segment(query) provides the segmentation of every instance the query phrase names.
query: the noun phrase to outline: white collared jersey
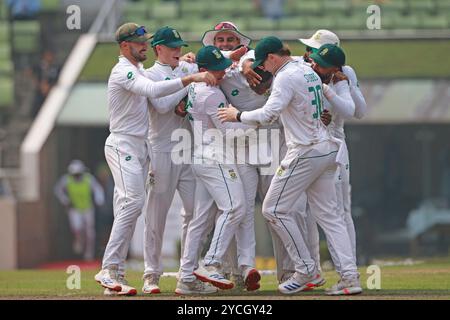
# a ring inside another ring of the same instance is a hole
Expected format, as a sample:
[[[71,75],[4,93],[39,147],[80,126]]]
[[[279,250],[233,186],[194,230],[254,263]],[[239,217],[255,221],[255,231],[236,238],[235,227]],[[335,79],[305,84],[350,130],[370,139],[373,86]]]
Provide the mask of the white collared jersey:
[[[142,63],[137,67],[130,62],[127,58],[121,56],[118,63],[114,67],[111,72],[108,83],[108,100],[110,127],[110,133],[130,135],[145,139],[148,135],[149,121],[147,102],[147,97],[161,97],[173,93],[182,89],[183,85],[181,79],[156,83],[146,78]]]
[[[181,128],[190,129],[187,118],[182,118],[174,113],[175,108],[181,100],[187,96],[188,88],[184,88],[179,91],[171,95],[160,98],[149,98],[149,111],[150,117],[149,138],[152,148],[152,152],[171,152],[177,143],[176,141],[171,141],[171,134],[177,129]],[[181,61],[178,67],[173,69],[168,65],[156,61],[154,65],[145,72],[146,77],[154,81],[166,81],[183,77],[198,72],[198,65]]]
[[[212,86],[208,86],[204,83],[194,83],[189,86],[188,106],[189,118],[194,134],[194,164],[199,160],[203,160],[212,163],[235,163],[233,143],[233,135],[226,134],[237,129],[242,129],[240,136],[248,129],[255,127],[238,123],[222,122],[218,117],[218,109],[227,107],[228,103],[223,93],[218,87]]]
[[[229,102],[235,107],[241,111],[251,111],[261,107],[265,104],[268,98],[269,94],[259,95],[251,89],[246,79],[239,70],[238,68],[237,68],[227,70],[226,74],[221,82],[220,87]]]
[[[326,128],[319,118],[323,108],[323,100],[322,83],[318,75],[309,66],[297,61],[289,61],[277,71],[272,87],[272,92],[266,104],[260,109],[242,113],[241,118],[241,122],[252,124],[264,124],[273,122],[280,118],[285,130],[286,143],[289,149],[289,153],[293,156],[304,148],[313,145],[331,138]]]

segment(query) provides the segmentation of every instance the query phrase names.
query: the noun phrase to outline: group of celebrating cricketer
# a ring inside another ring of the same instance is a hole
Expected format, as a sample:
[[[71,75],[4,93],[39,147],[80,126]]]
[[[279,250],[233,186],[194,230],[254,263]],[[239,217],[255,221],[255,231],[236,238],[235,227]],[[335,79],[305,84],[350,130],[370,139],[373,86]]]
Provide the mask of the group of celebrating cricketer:
[[[260,288],[261,275],[255,267],[255,202],[258,195],[262,202],[262,213],[271,235],[277,267],[278,291],[288,295],[325,285],[320,264],[318,224],[325,234],[329,251],[340,280],[324,292],[329,295],[350,295],[362,292],[357,269],[355,231],[351,213],[348,152],[345,141],[344,121],[353,118],[363,118],[367,108],[353,69],[345,64],[346,57],[335,34],[327,30],[319,30],[309,39],[299,39],[307,48],[303,56],[293,56],[288,46],[278,38],[271,36],[261,39],[254,49],[250,48],[251,39],[240,32],[232,22],[224,21],[205,33],[202,39],[203,47],[196,53],[182,54],[182,47],[187,45],[176,29],[166,26],[151,34],[142,26],[132,23],[123,24],[115,33],[121,55],[108,80],[108,100],[110,119],[110,134],[105,143],[105,156],[114,179],[114,222],[102,262],[102,269],[94,278],[105,290],[105,295],[134,295],[138,292],[125,280],[125,263],[138,216],[145,215],[144,252],[145,267],[142,292],[147,295],[160,293],[159,281],[163,271],[161,255],[166,218],[177,190],[182,200],[181,258],[175,293],[181,295],[213,294],[221,290],[241,290],[254,291]],[[147,58],[149,41],[157,59],[150,69],[144,69],[142,62]],[[194,137],[181,143],[178,136]]]

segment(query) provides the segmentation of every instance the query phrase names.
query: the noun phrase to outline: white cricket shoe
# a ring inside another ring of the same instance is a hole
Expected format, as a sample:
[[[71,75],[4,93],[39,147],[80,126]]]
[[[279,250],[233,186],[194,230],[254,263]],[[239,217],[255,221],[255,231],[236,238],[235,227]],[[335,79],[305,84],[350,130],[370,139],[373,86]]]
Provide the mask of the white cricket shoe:
[[[204,282],[209,282],[214,286],[220,289],[225,290],[232,289],[234,285],[233,282],[225,278],[224,276],[218,268],[214,266],[207,266],[203,267],[199,266],[194,272],[194,275],[200,280]]]
[[[122,290],[122,286],[118,279],[117,271],[117,267],[114,267],[116,266],[105,269],[103,269],[98,273],[94,276],[94,278],[99,284],[105,288],[113,290],[118,292]]]
[[[352,277],[354,278],[340,279],[338,283],[329,288],[326,289],[325,292],[328,295],[353,295],[362,293],[362,289],[360,284],[359,277]]]
[[[179,295],[192,295],[201,294],[199,295],[217,293],[218,289],[209,283],[205,282],[203,282],[198,279],[193,280],[195,281],[189,282],[184,282],[180,280],[177,282],[177,286],[175,290],[175,293]]]
[[[257,269],[250,267],[248,267],[244,269],[243,276],[244,284],[247,291],[254,291],[259,289],[260,285],[259,281],[261,280],[261,276]]]
[[[137,290],[133,287],[129,286],[127,281],[124,277],[123,275],[119,275],[118,280],[118,281],[121,285],[121,289],[120,291],[116,291],[106,288],[104,292],[104,295],[109,296],[133,296],[137,294]]]
[[[279,285],[278,288],[279,291],[284,294],[292,294],[303,291],[308,291],[312,289],[324,280],[319,273],[313,276],[309,276],[305,275],[295,272],[289,279]]]
[[[161,293],[161,291],[159,287],[159,275],[155,274],[149,274],[144,276],[144,284],[142,290],[143,294],[157,294]]]

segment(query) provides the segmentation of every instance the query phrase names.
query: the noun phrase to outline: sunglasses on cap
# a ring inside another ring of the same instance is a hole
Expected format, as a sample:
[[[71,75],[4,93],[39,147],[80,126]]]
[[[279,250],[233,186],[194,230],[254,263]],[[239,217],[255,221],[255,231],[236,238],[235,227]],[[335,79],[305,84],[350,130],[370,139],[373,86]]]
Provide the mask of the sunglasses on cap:
[[[138,28],[133,32],[127,35],[126,36],[121,38],[120,41],[126,41],[126,40],[131,38],[135,36],[137,36],[139,37],[144,35],[148,33],[146,28],[145,26],[141,26]]]
[[[228,22],[222,22],[218,24],[214,27],[214,30],[229,29],[236,30],[236,27],[232,24]]]

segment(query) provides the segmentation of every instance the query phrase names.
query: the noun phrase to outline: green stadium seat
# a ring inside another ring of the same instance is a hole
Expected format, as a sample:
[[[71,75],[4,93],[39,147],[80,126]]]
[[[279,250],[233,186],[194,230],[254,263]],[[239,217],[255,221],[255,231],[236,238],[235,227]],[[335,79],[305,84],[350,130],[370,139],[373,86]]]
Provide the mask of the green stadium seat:
[[[436,6],[436,11],[439,13],[443,13],[450,12],[450,0],[435,0]]]
[[[277,24],[274,20],[267,18],[251,17],[253,18],[249,18],[248,23],[248,29],[251,30],[256,30],[267,31],[276,30],[277,28]]]
[[[13,24],[13,48],[15,52],[24,53],[34,53],[39,50],[40,32],[40,25],[38,21],[15,21]]]
[[[411,13],[411,14],[404,16],[399,16],[394,22],[394,28],[397,29],[419,29],[421,26],[421,19],[420,15]],[[382,16],[382,20],[383,22],[383,18]]]
[[[12,76],[14,68],[13,63],[10,59],[4,59],[0,58],[0,75],[7,76]]]
[[[337,29],[342,30],[366,30],[367,28],[367,15],[359,14],[355,14],[355,13],[350,16],[339,16],[337,19]]]
[[[9,23],[6,21],[0,21],[0,43],[10,42],[9,41]]]
[[[323,6],[321,1],[311,0],[308,0],[304,1],[289,1],[286,7],[286,12],[290,15],[298,16],[299,15],[303,16],[316,15],[321,15],[323,12]]]
[[[199,34],[198,40],[199,39],[200,40],[203,35],[205,31],[209,30],[214,26],[214,22],[213,22],[210,20],[202,19],[204,20],[196,20],[190,21],[191,27],[191,31]]]
[[[306,18],[302,16],[299,16],[295,17],[281,18],[279,26],[280,30],[294,30],[298,31],[303,30],[308,26],[308,22]]]
[[[157,19],[164,19],[168,18],[169,19],[178,17],[178,5],[174,2],[169,2],[161,1],[163,2],[155,3],[152,8],[151,13],[152,18]]]
[[[211,9],[209,12],[209,16],[221,14],[226,17],[231,17],[235,11],[236,7],[234,3],[229,1],[221,1],[219,2],[215,2],[214,4],[210,4]]]
[[[1,1],[0,2],[0,22],[2,21],[6,21],[8,18],[8,11],[7,7],[6,2],[5,0]]]
[[[206,17],[209,13],[210,8],[210,4],[209,1],[201,0],[199,1],[192,1],[194,2],[182,1],[181,4],[181,14],[183,19],[194,19],[200,17]]]
[[[142,2],[127,2],[124,8],[123,20],[126,21],[141,21],[149,18],[149,16],[151,8],[148,3]]]
[[[431,0],[410,0],[409,3],[410,12],[420,13],[425,11],[426,12],[436,12],[436,5],[435,1]]]
[[[0,107],[7,107],[12,105],[14,98],[13,85],[13,81],[11,77],[0,77]]]
[[[422,18],[421,24],[421,28],[428,29],[444,29],[448,27],[448,23],[447,18],[444,14],[439,14],[437,15],[423,15]]]
[[[3,44],[0,48],[0,59],[9,60],[11,59],[11,50],[9,42],[5,42],[7,43],[3,43]]]
[[[257,14],[257,11],[253,3],[249,1],[246,1],[238,0],[233,7],[233,16],[240,17],[244,17],[253,16]]]
[[[331,17],[336,13],[343,14],[348,14],[350,10],[350,1],[348,0],[327,0],[323,2],[323,9],[325,13]]]
[[[408,11],[408,2],[404,0],[398,0],[394,1],[390,0],[392,1],[386,1],[382,3],[379,5],[381,9],[382,14],[385,13],[389,13],[406,14]]]
[[[308,23],[306,28],[310,30],[325,29],[334,30],[337,26],[337,22],[335,18],[331,19],[328,15],[323,17],[308,17],[307,20]]]
[[[60,7],[60,0],[41,0],[41,10],[45,12],[51,12],[58,11]]]
[[[165,19],[157,22],[157,24],[154,28],[160,28],[164,26],[169,26],[178,30],[183,38],[183,32],[191,32],[192,30],[191,22],[189,20],[185,19],[173,19],[167,20],[169,19]]]

